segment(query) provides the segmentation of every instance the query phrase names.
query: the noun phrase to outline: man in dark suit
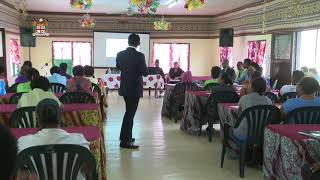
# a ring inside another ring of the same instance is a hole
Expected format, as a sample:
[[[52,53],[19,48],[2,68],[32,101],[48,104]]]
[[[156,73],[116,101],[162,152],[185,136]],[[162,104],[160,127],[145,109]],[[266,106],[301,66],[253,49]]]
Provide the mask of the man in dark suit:
[[[233,68],[230,68],[229,63],[229,59],[228,61],[227,59],[222,62],[222,67],[221,74],[224,73],[228,73],[232,79],[234,81],[236,77],[235,70],[234,72]]]
[[[119,92],[120,96],[123,96],[126,106],[126,111],[123,120],[120,136],[120,148],[135,149],[139,148],[139,146],[133,144],[135,140],[132,136],[133,120],[139,103],[139,99],[143,96],[143,81],[142,76],[147,76],[148,73],[144,54],[140,53],[136,49],[140,44],[140,37],[136,34],[130,34],[128,41],[129,47],[125,50],[119,53],[118,54],[116,60],[117,68],[121,70],[121,79],[120,88]]]

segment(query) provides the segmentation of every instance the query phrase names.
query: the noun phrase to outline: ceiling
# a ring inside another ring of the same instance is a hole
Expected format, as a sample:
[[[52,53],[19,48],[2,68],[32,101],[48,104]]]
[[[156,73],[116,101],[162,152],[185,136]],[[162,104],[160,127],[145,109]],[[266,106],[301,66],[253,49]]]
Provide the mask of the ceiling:
[[[262,0],[205,0],[206,4],[204,8],[200,9],[195,9],[191,12],[189,12],[184,8],[184,4],[185,0],[178,0],[178,4],[172,8],[168,8],[168,2],[171,0],[160,0],[161,5],[158,10],[157,14],[162,15],[215,15],[238,8],[249,4],[261,1]],[[80,12],[82,11],[71,8],[69,4],[70,0],[27,0],[27,7],[28,11],[58,12],[66,12],[70,13],[75,12]],[[97,13],[116,14],[120,14],[124,13],[129,6],[128,4],[128,0],[94,0],[94,6],[90,9],[89,13]],[[6,0],[13,3],[17,0]]]

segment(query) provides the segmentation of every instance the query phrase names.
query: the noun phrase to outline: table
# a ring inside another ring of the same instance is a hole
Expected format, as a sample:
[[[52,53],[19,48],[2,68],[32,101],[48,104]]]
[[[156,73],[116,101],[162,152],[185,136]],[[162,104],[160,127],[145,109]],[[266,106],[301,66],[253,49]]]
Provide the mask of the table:
[[[206,81],[212,79],[212,77],[210,76],[193,76],[192,79],[194,81]]]
[[[306,131],[315,130],[320,131],[320,125],[270,125],[265,129],[264,142],[264,164],[263,169],[264,179],[275,180],[275,179],[288,180],[299,180],[306,179],[301,172],[302,165],[306,163],[311,165],[316,162],[319,163],[320,161],[320,141],[304,136],[298,134],[299,131]]]
[[[144,89],[148,89],[150,88],[155,89],[157,88],[164,89],[164,81],[160,74],[156,75],[149,75],[145,77],[143,77]],[[105,74],[103,78],[104,84],[108,89],[119,89],[120,87],[121,75],[119,74]]]
[[[79,133],[83,134],[86,139],[90,142],[90,150],[96,159],[97,163],[97,168],[99,175],[99,179],[101,180],[105,180],[107,179],[107,175],[106,170],[107,172],[106,163],[106,155],[104,143],[104,139],[100,132],[99,128],[93,127],[78,127],[76,128],[62,128],[66,131],[70,133]],[[11,131],[17,139],[18,139],[23,136],[31,134],[34,134],[38,132],[38,129],[34,128],[22,128],[18,129],[12,128]]]
[[[162,110],[161,114],[164,116],[168,117],[170,116],[169,111],[170,113],[170,98],[173,90],[175,86],[175,84],[167,84],[165,90],[163,101]]]
[[[62,115],[61,124],[62,127],[69,127],[90,126],[99,127],[102,131],[100,132],[103,132],[104,122],[100,109],[99,104],[64,104],[63,107],[62,111],[63,111]],[[13,113],[16,109],[17,108],[15,104],[4,104],[0,105],[0,123],[2,123],[8,126],[10,126],[10,119],[11,113]]]
[[[200,130],[199,128],[200,124],[200,118],[204,117],[201,117],[201,113],[205,107],[206,102],[211,92],[207,91],[186,91],[184,109],[183,117],[180,124],[180,129],[187,132],[194,133]],[[206,121],[202,120],[204,121],[203,123]]]
[[[12,95],[16,94],[14,93],[8,93],[4,95],[0,95],[0,104],[9,104],[9,101]],[[100,99],[99,101],[98,93],[94,92],[92,92],[91,95],[95,98],[97,103],[99,103]],[[55,95],[58,99],[59,98],[65,93],[55,93]]]

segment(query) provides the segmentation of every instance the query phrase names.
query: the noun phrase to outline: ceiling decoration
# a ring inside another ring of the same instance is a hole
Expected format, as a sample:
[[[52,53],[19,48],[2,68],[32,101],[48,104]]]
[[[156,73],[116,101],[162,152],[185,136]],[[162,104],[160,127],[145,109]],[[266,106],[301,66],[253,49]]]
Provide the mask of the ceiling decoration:
[[[46,19],[41,18],[38,20],[34,19],[32,23],[33,36],[49,36],[48,29],[48,20]]]
[[[155,14],[160,5],[160,0],[129,0],[129,4],[132,5],[129,7],[136,7],[138,9],[139,13],[146,14]]]
[[[203,8],[205,4],[204,0],[185,0],[185,5],[184,7],[190,11],[191,11],[195,8]]]
[[[93,3],[93,0],[70,0],[70,4],[72,8],[83,10],[87,11],[88,10],[92,7]]]
[[[155,21],[154,24],[154,30],[159,31],[167,31],[171,29],[172,27],[172,23],[164,20],[164,17],[161,17],[163,18],[159,21]]]
[[[184,8],[186,1],[184,0],[158,0],[160,4],[156,12],[157,15],[206,15],[215,15],[241,7],[254,3],[260,2],[263,0],[206,0],[204,7],[200,9],[194,8],[191,12]],[[23,0],[27,2],[28,6],[26,8],[27,11],[32,11],[70,13],[80,13],[84,11],[80,8],[74,8],[70,6],[70,0]],[[90,13],[109,14],[114,14],[118,15],[123,13],[129,8],[128,1],[130,0],[93,0],[92,6],[90,8]],[[10,3],[15,4],[15,0],[4,0]],[[134,1],[151,1],[149,0],[131,0]],[[136,13],[138,8],[132,7]]]
[[[95,28],[96,25],[95,20],[95,19],[88,14],[85,14],[79,22],[80,22],[80,26],[84,28]]]
[[[16,8],[24,20],[28,15],[27,10],[27,1],[25,0],[15,0],[14,3],[15,8]]]

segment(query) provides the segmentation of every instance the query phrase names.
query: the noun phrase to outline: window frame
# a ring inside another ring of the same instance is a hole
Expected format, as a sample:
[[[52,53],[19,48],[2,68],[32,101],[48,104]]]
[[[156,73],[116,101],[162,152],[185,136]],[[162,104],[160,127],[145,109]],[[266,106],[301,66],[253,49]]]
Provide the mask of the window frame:
[[[151,60],[150,58],[151,62],[149,62],[151,66],[149,67],[153,67],[154,65],[154,59],[155,61],[154,56],[154,48],[155,44],[170,44],[168,45],[175,44],[179,44],[188,45],[188,59],[187,57],[188,62],[187,71],[191,70],[190,69],[190,61],[191,57],[190,56],[191,52],[191,48],[190,43],[185,43],[181,42],[177,43],[173,42],[153,42],[152,51],[152,56]]]
[[[71,54],[72,64],[74,61],[74,53],[73,46],[74,48],[74,43],[89,43],[90,45],[90,66],[92,66],[93,62],[93,52],[92,50],[93,46],[93,42],[87,41],[52,41],[52,64],[54,65],[55,54],[54,53],[54,43],[71,43]]]

